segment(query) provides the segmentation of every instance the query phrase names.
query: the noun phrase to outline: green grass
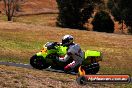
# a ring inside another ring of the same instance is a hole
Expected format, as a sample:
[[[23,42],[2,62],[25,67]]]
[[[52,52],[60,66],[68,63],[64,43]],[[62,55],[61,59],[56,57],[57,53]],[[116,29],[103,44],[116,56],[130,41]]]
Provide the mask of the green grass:
[[[0,20],[7,21],[7,17],[4,15],[0,14]]]
[[[9,61],[18,62],[29,63],[29,58],[34,54],[42,49],[43,44],[47,42],[48,41],[60,41],[62,36],[65,34],[69,33],[73,35],[75,38],[75,42],[79,43],[84,51],[85,50],[89,49],[92,50],[97,50],[103,52],[104,56],[103,61],[99,63],[101,63],[101,68],[100,73],[112,74],[113,73],[117,74],[122,73],[123,75],[123,73],[132,75],[131,71],[132,69],[132,65],[131,61],[132,53],[131,36],[125,35],[117,35],[101,33],[90,32],[84,31],[74,30],[74,33],[73,30],[62,30],[58,28],[52,27],[41,27],[40,30],[33,28],[36,26],[32,26],[32,28],[27,25],[26,25],[28,29],[23,28],[21,25],[17,26],[14,24],[9,23],[8,25],[12,25],[12,27],[10,28],[0,29],[0,51],[1,51],[0,55],[1,61]]]
[[[91,50],[97,50],[103,52],[103,55],[104,57],[102,62],[100,62],[101,67],[99,73],[102,74],[128,74],[132,76],[132,62],[131,64],[132,58],[132,36],[128,35],[123,35],[111,34],[94,32],[75,30],[65,29],[54,27],[49,27],[45,25],[40,24],[36,25],[35,22],[37,23],[39,20],[35,21],[31,19],[36,19],[37,19],[37,16],[34,18],[34,16],[32,17],[23,17],[17,18],[15,19],[20,19],[21,18],[27,21],[16,21],[21,23],[6,23],[0,24],[0,61],[16,62],[20,63],[29,63],[29,58],[37,52],[39,52],[43,45],[45,43],[48,41],[61,41],[61,37],[66,34],[70,34],[74,36],[75,38],[75,42],[79,44],[82,48],[84,50],[90,49]],[[131,88],[132,85],[131,84],[127,85],[123,84],[122,87],[125,88]],[[116,86],[117,88],[121,88],[120,85],[117,84]],[[28,20],[32,22],[31,23],[27,23]],[[3,24],[5,24],[9,26],[10,27],[7,27]],[[42,14],[42,16],[41,19],[43,16]]]
[[[16,17],[14,18],[14,22],[20,22],[28,24],[40,25],[45,26],[55,26],[56,24],[55,25],[57,14],[40,14],[42,15],[38,15],[26,16]]]

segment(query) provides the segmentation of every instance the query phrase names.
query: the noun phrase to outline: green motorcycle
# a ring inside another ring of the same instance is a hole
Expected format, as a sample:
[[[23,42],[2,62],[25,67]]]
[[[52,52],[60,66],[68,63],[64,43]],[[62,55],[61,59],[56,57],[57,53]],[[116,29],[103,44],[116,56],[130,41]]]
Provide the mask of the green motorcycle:
[[[64,67],[71,62],[72,62],[72,59],[70,59],[66,62],[61,62],[57,59],[60,57],[64,57],[66,55],[67,51],[67,49],[68,47],[57,44],[57,42],[47,42],[43,47],[43,49],[39,52],[34,55],[30,58],[30,63],[33,68],[40,69],[40,70],[48,68],[50,65],[51,67],[51,68],[55,69],[64,70]],[[84,69],[86,74],[96,74],[99,70],[100,67],[98,62],[101,61],[102,61],[102,53],[98,51],[87,50],[85,53],[84,59],[81,65],[83,69]],[[78,71],[79,66],[78,66],[72,70],[75,72],[79,72]]]

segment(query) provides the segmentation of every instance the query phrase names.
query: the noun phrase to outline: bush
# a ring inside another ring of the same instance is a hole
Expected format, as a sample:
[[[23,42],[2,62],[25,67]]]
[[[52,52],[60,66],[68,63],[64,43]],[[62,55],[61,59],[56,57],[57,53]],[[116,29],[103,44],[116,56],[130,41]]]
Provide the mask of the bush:
[[[75,3],[72,2],[75,0],[57,0],[58,7],[59,11],[59,15],[57,19],[57,26],[71,28],[78,28],[79,26],[80,25],[81,25],[79,21],[80,20],[81,20],[79,11],[79,2],[78,4],[79,0],[75,1],[77,2]],[[75,7],[75,4],[76,4],[77,7],[78,5],[78,8]]]
[[[120,22],[125,21],[125,23],[128,27],[128,32],[132,34],[132,0],[117,0],[110,2],[112,1],[110,0],[109,1],[108,6],[111,11],[111,12],[115,19],[116,20]],[[111,7],[110,8],[110,4],[111,2]]]
[[[84,1],[80,0],[56,0],[58,5],[59,13],[59,15],[57,19],[57,26],[71,28],[80,29],[84,29],[83,25],[84,25],[86,21],[90,18],[92,13],[93,13],[94,7],[94,3],[100,2],[100,0],[93,0],[91,3],[91,0],[82,0]]]
[[[93,27],[93,31],[103,32],[112,33],[114,32],[114,23],[109,14],[110,13],[108,13],[104,11],[99,11],[101,12],[97,12],[92,22]]]

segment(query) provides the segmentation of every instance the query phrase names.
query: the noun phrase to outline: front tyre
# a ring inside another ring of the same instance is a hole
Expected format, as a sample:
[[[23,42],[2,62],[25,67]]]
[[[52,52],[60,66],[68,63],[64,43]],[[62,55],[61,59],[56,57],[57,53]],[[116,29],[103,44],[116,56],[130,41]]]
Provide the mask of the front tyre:
[[[41,56],[33,55],[30,59],[30,65],[34,68],[41,70],[47,68],[49,66],[46,64],[46,60]]]

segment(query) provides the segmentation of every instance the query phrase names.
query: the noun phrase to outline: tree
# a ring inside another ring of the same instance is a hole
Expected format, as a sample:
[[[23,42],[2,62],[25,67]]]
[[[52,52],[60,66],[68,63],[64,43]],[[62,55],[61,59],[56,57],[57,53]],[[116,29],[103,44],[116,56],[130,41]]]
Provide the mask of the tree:
[[[132,35],[132,0],[120,0],[119,7],[121,10],[122,18],[125,22],[128,27],[129,25],[128,29],[129,33],[131,33]]]
[[[95,3],[98,3],[102,0],[91,0],[93,1],[89,0],[56,0],[58,5],[59,13],[59,15],[57,19],[57,25],[61,27],[75,28],[78,29],[84,29],[83,24],[84,26],[84,23],[91,17],[91,13],[92,14],[94,9]]]
[[[132,0],[109,0],[109,2],[113,2],[113,8],[111,8],[112,15],[116,18],[115,19],[121,22],[125,21],[125,24],[128,26],[129,30],[128,28],[129,33],[132,33]]]
[[[92,22],[93,27],[93,31],[103,32],[112,33],[114,32],[114,23],[109,14],[110,13],[108,13],[104,11],[99,11],[101,12],[97,12]]]
[[[6,15],[8,19],[8,21],[11,21],[16,9],[17,4],[18,0],[3,0],[4,2],[4,8]]]
[[[121,11],[120,13],[120,8],[118,6],[119,2],[118,4],[118,0],[109,0],[107,4],[108,8],[114,17],[115,22],[116,21],[120,21],[118,22],[122,24],[122,26],[120,30],[122,30],[122,34],[123,32],[123,27],[124,23],[122,17],[123,17]]]

